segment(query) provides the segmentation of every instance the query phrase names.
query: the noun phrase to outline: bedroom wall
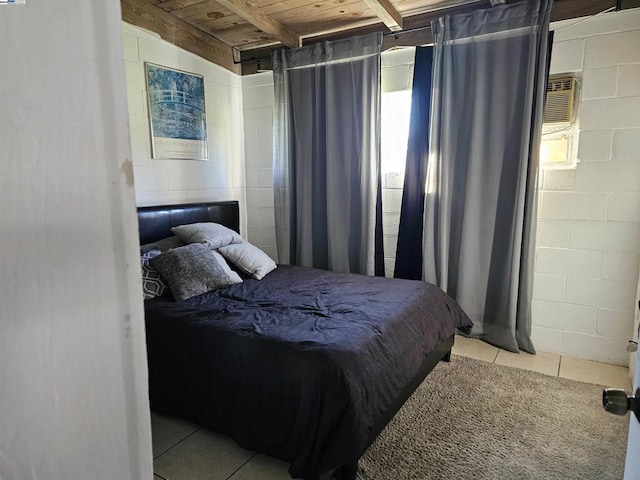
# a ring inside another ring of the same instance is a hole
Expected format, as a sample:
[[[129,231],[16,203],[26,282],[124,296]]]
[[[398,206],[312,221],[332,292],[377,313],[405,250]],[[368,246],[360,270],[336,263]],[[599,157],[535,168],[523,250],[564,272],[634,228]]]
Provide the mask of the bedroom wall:
[[[625,348],[632,337],[640,249],[640,8],[602,15],[570,28],[557,29],[575,23],[578,19],[557,23],[552,56],[551,73],[577,72],[583,79],[576,167],[571,169],[542,171],[541,179],[533,311],[533,341],[538,350],[624,365],[630,360]]]
[[[584,79],[577,153],[579,162],[576,168],[541,172],[533,311],[533,339],[538,350],[624,365],[628,364],[629,358],[625,350],[627,339],[631,338],[640,258],[640,131],[639,64],[640,60],[640,8],[597,16],[575,26],[556,31],[552,62],[552,73],[578,72]],[[271,72],[242,77],[244,108],[248,231],[250,240],[275,256],[275,240],[273,210],[273,191],[271,187],[273,82]],[[388,275],[392,271],[401,197],[402,174],[388,173],[384,178],[385,261]],[[407,50],[383,53],[383,89],[387,91],[411,87],[413,57]],[[580,18],[553,24],[554,30],[579,22]]]
[[[266,72],[242,77],[246,174],[247,227],[249,241],[260,247],[275,259],[277,259],[273,197],[272,164],[274,90],[272,72]],[[394,263],[402,191],[403,175],[391,172],[383,175],[383,208],[385,263],[387,276],[392,276]],[[410,89],[412,83],[414,48],[386,52],[382,53],[382,84],[383,92],[389,92]]]
[[[128,132],[120,8],[119,1],[63,0],[0,6],[0,106],[0,219],[0,273],[0,478],[7,480],[63,479],[68,480],[137,480],[153,478],[146,358],[134,194]]]
[[[246,234],[246,207],[244,184],[244,136],[242,118],[242,97],[240,76],[160,39],[156,34],[123,22],[123,36],[127,82],[127,92],[137,205],[152,205],[219,200],[239,200],[241,208],[241,233]],[[152,159],[150,137],[144,66],[145,61],[202,75],[205,80],[205,103],[209,157],[209,161]]]
[[[272,71],[242,77],[243,111],[245,150],[245,169],[247,221],[247,232],[249,241],[263,250],[277,261],[277,254],[275,232],[272,156],[273,150],[273,126],[274,88]]]

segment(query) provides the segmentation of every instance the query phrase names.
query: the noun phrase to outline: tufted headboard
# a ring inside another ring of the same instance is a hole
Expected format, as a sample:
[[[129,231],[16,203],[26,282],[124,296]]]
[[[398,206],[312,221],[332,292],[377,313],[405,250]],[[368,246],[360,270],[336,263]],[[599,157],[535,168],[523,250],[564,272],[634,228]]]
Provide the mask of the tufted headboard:
[[[140,244],[144,245],[173,235],[170,228],[179,225],[202,222],[213,222],[221,224],[239,233],[239,206],[238,201],[224,201],[216,202],[138,207],[138,217]]]

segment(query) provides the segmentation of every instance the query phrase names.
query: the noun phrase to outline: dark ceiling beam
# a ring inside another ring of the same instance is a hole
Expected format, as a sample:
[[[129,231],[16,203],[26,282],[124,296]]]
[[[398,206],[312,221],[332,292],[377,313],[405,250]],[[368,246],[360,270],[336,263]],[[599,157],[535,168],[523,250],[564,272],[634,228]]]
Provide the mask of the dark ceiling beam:
[[[603,11],[616,6],[616,0],[555,0],[553,6],[551,17],[551,21],[559,21],[578,17],[595,15]]]
[[[147,29],[156,33],[163,39],[175,45],[193,53],[234,73],[241,74],[240,65],[234,63],[233,50],[230,46],[156,6],[146,0],[121,0],[122,19],[131,24]]]

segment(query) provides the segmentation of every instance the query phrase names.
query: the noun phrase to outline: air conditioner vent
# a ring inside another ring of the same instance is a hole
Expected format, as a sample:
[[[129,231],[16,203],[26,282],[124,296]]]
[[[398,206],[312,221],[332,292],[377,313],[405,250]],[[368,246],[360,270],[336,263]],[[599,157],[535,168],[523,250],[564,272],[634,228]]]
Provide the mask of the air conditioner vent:
[[[577,96],[577,81],[575,77],[563,75],[561,76],[551,76],[548,82],[544,112],[544,123],[570,123],[574,121]]]

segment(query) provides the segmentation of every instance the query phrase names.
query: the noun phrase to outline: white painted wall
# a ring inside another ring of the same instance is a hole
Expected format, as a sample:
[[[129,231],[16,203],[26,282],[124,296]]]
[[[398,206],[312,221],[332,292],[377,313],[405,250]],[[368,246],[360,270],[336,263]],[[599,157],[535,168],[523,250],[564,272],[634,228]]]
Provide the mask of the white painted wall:
[[[123,33],[132,150],[136,189],[137,205],[152,205],[223,200],[239,200],[241,207],[241,232],[246,232],[246,221],[244,179],[244,134],[242,116],[242,97],[240,76],[160,39],[156,34],[123,22]],[[144,65],[145,61],[202,75],[205,80],[205,107],[206,111],[209,157],[209,161],[152,159]]]
[[[277,260],[273,196],[273,172],[272,168],[273,140],[273,119],[274,95],[273,76],[271,72],[242,77],[246,171],[248,240],[259,247]],[[383,211],[385,264],[387,276],[392,276],[393,272],[402,192],[403,174],[388,173],[382,177],[383,187]],[[413,74],[414,48],[386,52],[382,53],[382,92],[390,92],[411,89]]]
[[[245,153],[247,228],[248,240],[269,254],[273,259],[277,260],[275,229],[272,158],[273,152],[273,126],[274,88],[272,71],[242,77],[242,90],[243,94]]]
[[[150,426],[140,273],[137,246],[137,230],[127,119],[120,11],[118,0],[93,1],[63,0],[54,2],[27,1],[26,5],[0,7],[0,219],[0,292],[0,477],[4,480],[127,480],[152,479]]]
[[[583,81],[576,169],[545,170],[542,174],[537,240],[533,311],[533,341],[538,350],[627,366],[629,357],[625,349],[633,329],[640,249],[640,8],[597,16],[570,28],[563,28],[580,20],[574,19],[556,24],[550,73],[578,72]]]

